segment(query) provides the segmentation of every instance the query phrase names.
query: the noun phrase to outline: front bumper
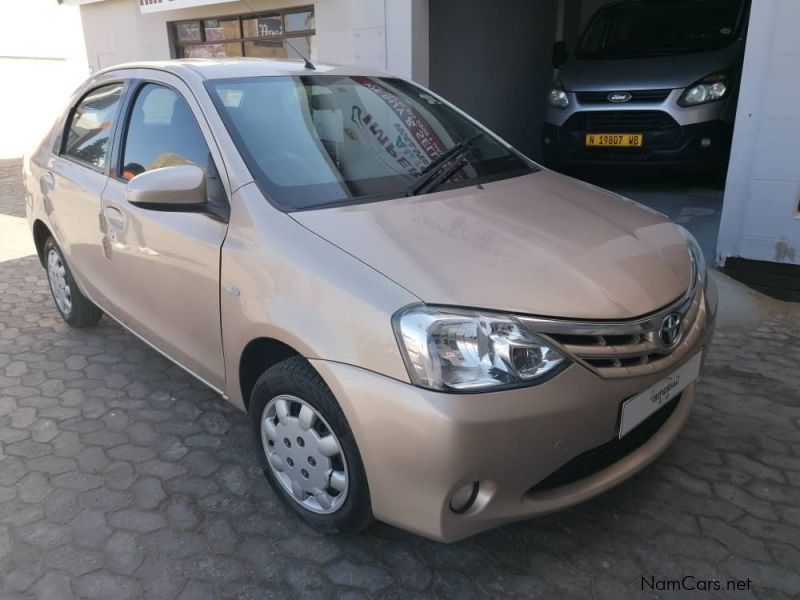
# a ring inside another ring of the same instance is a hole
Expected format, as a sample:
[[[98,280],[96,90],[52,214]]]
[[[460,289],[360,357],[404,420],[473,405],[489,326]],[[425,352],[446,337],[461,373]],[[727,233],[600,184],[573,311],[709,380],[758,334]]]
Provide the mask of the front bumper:
[[[563,125],[545,123],[543,129],[543,152],[545,164],[550,167],[621,165],[690,166],[700,169],[713,169],[726,165],[730,153],[733,125],[721,120],[716,120],[680,126],[665,114],[663,122],[650,124],[643,120],[643,126],[632,124],[621,127],[612,125],[598,125],[577,113]],[[585,142],[586,133],[644,133],[644,146],[635,148],[586,147]]]
[[[539,491],[531,489],[575,458],[616,438],[621,402],[662,379],[670,370],[633,378],[604,379],[577,363],[541,386],[482,394],[455,395],[426,390],[352,366],[321,360],[311,360],[341,404],[355,437],[365,466],[374,514],[378,519],[439,541],[454,541],[509,522],[557,511],[592,497],[620,483],[654,460],[674,440],[686,421],[696,398],[693,383],[684,391],[673,412],[646,441],[618,461],[571,483]],[[705,353],[712,336],[717,297],[711,282],[692,330],[674,352],[681,355],[680,365],[701,350]],[[480,481],[480,492],[474,506],[464,514],[456,514],[448,508],[452,491],[471,481]]]

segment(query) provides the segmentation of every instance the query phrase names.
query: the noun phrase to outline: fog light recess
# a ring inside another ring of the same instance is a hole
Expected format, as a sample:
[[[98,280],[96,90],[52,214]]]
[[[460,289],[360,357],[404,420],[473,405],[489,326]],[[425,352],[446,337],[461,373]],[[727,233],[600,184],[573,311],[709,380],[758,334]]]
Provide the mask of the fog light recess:
[[[461,514],[469,510],[473,505],[478,495],[479,487],[479,482],[475,481],[464,485],[456,490],[452,495],[450,499],[450,508],[454,513]]]

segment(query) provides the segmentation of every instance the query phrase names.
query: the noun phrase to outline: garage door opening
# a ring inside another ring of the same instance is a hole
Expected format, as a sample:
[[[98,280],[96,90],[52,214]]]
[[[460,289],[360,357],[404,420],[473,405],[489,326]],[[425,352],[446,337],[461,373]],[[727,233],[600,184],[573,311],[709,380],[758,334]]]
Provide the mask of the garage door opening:
[[[714,261],[737,101],[738,84],[744,53],[749,0],[562,0],[484,3],[477,0],[439,0],[430,3],[431,87],[478,118],[525,153],[549,167],[613,190],[658,210],[694,232],[712,265]]]

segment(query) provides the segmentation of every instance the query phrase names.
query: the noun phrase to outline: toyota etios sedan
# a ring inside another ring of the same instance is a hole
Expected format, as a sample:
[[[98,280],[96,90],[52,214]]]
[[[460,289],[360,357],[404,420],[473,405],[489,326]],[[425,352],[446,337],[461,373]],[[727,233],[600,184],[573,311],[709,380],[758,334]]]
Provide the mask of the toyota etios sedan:
[[[265,475],[280,496],[310,524],[327,532],[355,532],[376,518],[434,539],[452,541],[507,522],[558,510],[599,494],[636,473],[662,452],[683,428],[695,400],[695,385],[713,329],[717,298],[698,245],[687,231],[634,202],[542,168],[435,94],[408,81],[363,69],[258,60],[210,60],[133,64],[101,72],[84,84],[38,150],[24,162],[28,218],[58,311],[69,325],[85,328],[107,314],[251,415]]]

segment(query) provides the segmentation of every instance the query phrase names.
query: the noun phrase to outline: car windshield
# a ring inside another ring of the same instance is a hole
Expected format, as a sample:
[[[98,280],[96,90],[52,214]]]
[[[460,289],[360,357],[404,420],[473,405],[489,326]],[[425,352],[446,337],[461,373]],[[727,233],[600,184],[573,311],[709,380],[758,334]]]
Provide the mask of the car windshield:
[[[215,104],[259,186],[278,207],[289,211],[328,206],[345,202],[362,202],[402,196],[414,190],[427,166],[452,149],[464,165],[443,176],[439,188],[458,187],[531,173],[535,166],[456,111],[419,87],[399,79],[362,76],[304,75],[211,80],[207,85]],[[440,161],[428,171],[437,172]],[[461,143],[463,150],[453,148]]]
[[[614,5],[602,9],[594,16],[582,37],[575,55],[580,59],[606,59],[693,53],[715,50],[727,46],[738,37],[743,19],[744,0],[679,0],[667,1],[645,0]]]

